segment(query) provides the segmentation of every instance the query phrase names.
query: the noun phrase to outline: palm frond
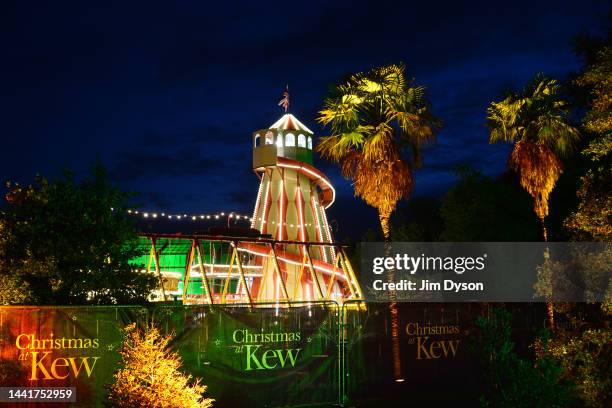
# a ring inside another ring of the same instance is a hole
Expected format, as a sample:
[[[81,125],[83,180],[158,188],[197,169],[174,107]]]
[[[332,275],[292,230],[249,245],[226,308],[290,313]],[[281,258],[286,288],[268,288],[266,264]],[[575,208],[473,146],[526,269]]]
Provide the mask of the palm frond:
[[[567,122],[565,118],[559,115],[548,115],[539,118],[537,129],[537,139],[540,140],[561,156],[568,156],[574,151],[580,138],[580,134],[578,130]]]
[[[429,104],[425,97],[425,87],[410,87],[405,90],[405,92],[396,99],[395,103],[390,104],[387,114],[392,118],[396,120],[398,125],[401,130],[400,137],[414,146],[418,148],[435,139],[435,131],[441,127],[441,122],[431,112]]]
[[[487,123],[490,129],[490,134],[489,143],[502,142],[512,142],[516,139],[521,139],[524,128],[519,122],[521,110],[526,102],[524,99],[509,97],[500,102],[492,102],[487,109]]]
[[[393,130],[387,123],[381,123],[376,127],[372,133],[363,144],[363,150],[364,160],[371,162],[395,160],[398,156],[398,149],[393,137]]]
[[[315,148],[323,157],[334,162],[340,162],[354,145],[356,143],[360,143],[359,141],[360,135],[352,133],[348,134],[327,136],[319,138],[319,141]]]

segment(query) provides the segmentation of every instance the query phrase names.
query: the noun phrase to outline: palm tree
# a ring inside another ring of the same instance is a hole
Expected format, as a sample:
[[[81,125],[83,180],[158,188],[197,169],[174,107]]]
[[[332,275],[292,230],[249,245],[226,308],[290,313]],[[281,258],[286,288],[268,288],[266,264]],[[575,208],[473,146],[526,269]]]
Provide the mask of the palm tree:
[[[406,81],[404,64],[379,67],[367,72],[352,75],[343,83],[332,89],[330,96],[326,98],[318,120],[324,125],[331,125],[331,136],[321,137],[316,149],[324,157],[340,164],[343,176],[353,182],[355,194],[377,209],[385,242],[390,240],[390,217],[400,199],[409,197],[413,187],[412,168],[421,166],[420,147],[434,138],[434,131],[439,125],[439,121],[431,114],[424,88]],[[407,150],[411,151],[412,161],[405,160],[403,153]]]
[[[545,221],[549,208],[549,197],[562,171],[561,157],[569,155],[573,152],[580,137],[580,132],[569,122],[569,104],[562,95],[560,86],[556,80],[537,75],[521,93],[510,95],[500,102],[492,102],[487,110],[487,119],[490,130],[489,143],[502,142],[514,143],[514,147],[510,155],[509,164],[519,175],[521,186],[532,196],[534,203],[534,211],[542,224],[543,240],[548,242],[548,234]],[[554,328],[554,311],[552,303],[547,303],[549,327]]]
[[[325,125],[331,124],[331,135],[320,139],[316,149],[322,156],[340,164],[343,176],[353,181],[355,194],[377,209],[382,232],[386,242],[390,241],[390,218],[399,200],[409,196],[414,184],[411,168],[421,166],[420,153],[421,146],[434,138],[434,131],[438,126],[438,122],[431,114],[424,87],[413,86],[405,79],[405,68],[403,64],[380,67],[367,72],[352,75],[343,83],[332,89],[331,94],[325,101],[318,120]],[[394,363],[394,376],[396,381],[403,381],[400,360],[399,333],[399,318],[396,300],[392,296],[390,301],[392,351]],[[402,154],[410,150],[412,161],[406,160]]]

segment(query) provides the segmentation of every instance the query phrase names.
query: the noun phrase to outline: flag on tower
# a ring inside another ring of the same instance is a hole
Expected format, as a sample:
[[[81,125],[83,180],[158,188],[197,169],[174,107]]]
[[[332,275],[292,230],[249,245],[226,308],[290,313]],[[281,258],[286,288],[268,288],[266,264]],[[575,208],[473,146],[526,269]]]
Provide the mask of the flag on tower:
[[[288,85],[286,89],[283,93],[283,97],[282,99],[278,104],[278,106],[282,106],[284,108],[285,112],[287,112],[289,105],[289,96]]]

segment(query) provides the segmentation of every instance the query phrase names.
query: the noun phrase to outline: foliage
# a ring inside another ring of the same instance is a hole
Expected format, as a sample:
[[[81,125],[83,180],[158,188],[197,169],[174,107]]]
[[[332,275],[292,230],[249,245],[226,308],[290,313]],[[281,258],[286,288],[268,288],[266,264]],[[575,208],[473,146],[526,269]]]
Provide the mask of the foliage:
[[[538,237],[538,223],[531,210],[529,196],[522,191],[516,186],[515,182],[503,180],[493,180],[473,170],[466,169],[459,172],[459,180],[444,196],[440,211],[443,227],[439,240],[448,242],[535,241]]]
[[[570,379],[576,384],[575,389],[583,407],[609,407],[612,401],[612,332],[608,327],[598,329],[589,329],[577,332],[560,330],[556,333],[555,338],[549,341],[546,348],[542,344],[544,340],[540,339],[534,344],[539,360],[553,358],[562,367],[564,377]]]
[[[413,186],[412,167],[421,165],[420,148],[434,137],[434,131],[440,124],[431,114],[424,87],[412,85],[405,77],[405,67],[401,65],[390,65],[351,75],[343,84],[335,87],[325,101],[318,120],[322,124],[331,126],[331,135],[320,139],[317,149],[324,158],[340,163],[343,176],[353,181],[355,194],[377,209],[385,239],[389,239],[389,218],[399,200],[409,196]],[[406,149],[411,152],[411,161],[405,160],[403,153]]]
[[[152,326],[144,330],[137,329],[134,323],[124,329],[125,336],[123,345],[119,352],[123,361],[123,367],[114,374],[115,382],[110,386],[109,401],[110,406],[119,408],[126,407],[193,408],[198,407],[203,408],[212,406],[213,400],[202,397],[207,387],[201,384],[199,379],[193,381],[191,375],[184,374],[179,371],[182,361],[178,354],[168,349],[168,344],[171,340],[171,336],[162,336],[157,328]]]
[[[585,115],[584,122],[585,129],[591,132],[599,134],[606,134],[608,143],[610,139],[610,133],[612,129],[612,47],[608,46],[602,48],[598,53],[594,64],[580,77],[576,81],[579,86],[590,88],[592,97],[591,106],[591,110]],[[597,156],[597,149],[592,149],[591,154]],[[610,151],[607,149],[605,155]]]
[[[571,290],[567,282],[579,282],[583,288],[586,303],[555,303],[555,310],[566,322],[556,330],[545,351],[536,341],[537,355],[556,359],[562,367],[566,378],[571,378],[576,384],[576,390],[582,406],[597,407],[609,406],[612,398],[612,363],[610,359],[610,348],[612,337],[609,322],[612,311],[612,282],[609,278],[610,260],[610,249],[606,249],[597,254],[573,253],[569,263],[554,262],[544,276],[539,276],[539,280],[544,280],[549,282],[536,288],[540,290]],[[584,134],[591,139],[581,153],[588,162],[586,173],[581,177],[581,184],[577,194],[579,201],[578,208],[563,223],[574,239],[588,241],[609,241],[612,236],[611,212],[612,200],[610,189],[612,182],[610,155],[612,148],[612,48],[604,42],[588,39],[589,46],[585,54],[586,66],[584,71],[573,83],[579,87],[579,94],[589,94],[588,103],[590,107],[582,122]],[[600,294],[602,287],[605,291],[603,302],[594,304],[594,294]]]
[[[103,169],[97,165],[87,178],[77,183],[69,173],[57,181],[51,181],[37,176],[34,184],[26,187],[16,184],[8,184],[7,203],[5,210],[0,217],[3,226],[0,230],[0,277],[9,277],[18,285],[28,288],[32,295],[30,301],[40,304],[120,304],[144,302],[157,281],[154,277],[132,270],[128,262],[135,255],[137,234],[126,212],[128,195],[110,184]]]
[[[573,151],[580,137],[578,130],[570,124],[568,102],[564,99],[559,85],[556,80],[537,75],[521,93],[508,95],[503,101],[491,103],[487,110],[487,118],[490,131],[489,142],[515,142],[509,161],[510,166],[519,173],[520,183],[532,197],[534,201],[534,212],[543,221],[548,214],[548,198],[562,170],[560,157],[567,155]]]
[[[573,234],[575,239],[588,240],[609,241],[612,236],[612,194],[610,190],[612,183],[612,176],[610,154],[612,147],[612,47],[604,47],[598,54],[594,64],[588,68],[584,74],[575,81],[578,85],[591,90],[591,109],[585,116],[583,123],[585,130],[594,136],[582,153],[590,162],[590,167],[582,178],[580,188],[577,193],[580,202],[576,211],[566,220],[565,225]]]
[[[405,242],[432,242],[438,239],[442,226],[442,222],[440,218],[440,200],[436,198],[422,197],[416,197],[407,202],[399,206],[392,218],[392,241]]]
[[[0,305],[23,304],[29,301],[32,299],[32,295],[26,283],[18,281],[15,277],[6,275],[0,275]]]
[[[544,265],[538,267],[538,279],[534,287],[536,294],[547,299],[555,298],[560,300],[579,299],[585,302],[600,304],[603,311],[612,306],[612,248],[608,245],[584,245],[576,244],[564,250],[567,256],[562,260],[547,259]],[[568,305],[564,305],[563,309],[568,309]]]
[[[609,406],[612,399],[612,363],[611,359],[612,331],[609,324],[612,313],[612,279],[610,279],[612,264],[612,250],[607,244],[599,245],[580,246],[571,250],[569,258],[563,262],[550,260],[548,267],[540,271],[536,288],[538,294],[550,296],[553,290],[557,296],[582,296],[585,301],[581,303],[555,303],[555,312],[561,322],[556,329],[546,348],[542,348],[542,339],[535,342],[536,357],[556,359],[563,370],[563,377],[575,381],[577,394],[582,406],[595,407]]]
[[[568,406],[571,402],[573,388],[571,383],[561,378],[561,367],[553,358],[543,357],[534,365],[527,360],[520,358],[515,350],[515,346],[511,339],[511,314],[503,308],[495,308],[489,317],[477,319],[476,326],[480,329],[481,334],[477,348],[484,369],[487,388],[485,394],[481,398],[481,405],[487,407],[559,407]],[[542,342],[542,347],[546,348],[546,343]]]

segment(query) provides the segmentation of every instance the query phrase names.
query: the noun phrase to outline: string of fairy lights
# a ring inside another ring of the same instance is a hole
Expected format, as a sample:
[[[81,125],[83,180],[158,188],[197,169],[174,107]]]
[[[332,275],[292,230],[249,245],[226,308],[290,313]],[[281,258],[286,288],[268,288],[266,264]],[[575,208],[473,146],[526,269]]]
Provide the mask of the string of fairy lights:
[[[211,214],[191,214],[183,213],[183,214],[148,211],[143,211],[128,209],[127,213],[133,216],[137,216],[148,219],[186,220],[194,221],[209,220],[216,220],[228,218],[235,220],[240,220],[251,221],[251,216],[246,215],[235,212],[222,212]]]
[[[157,219],[180,220],[200,221],[203,220],[224,220],[229,218],[231,220],[238,221],[242,220],[250,222],[253,220],[250,216],[233,212],[223,212],[212,214],[170,214],[163,212],[142,211],[129,209],[128,208],[127,213],[133,216],[139,216],[146,219]],[[294,224],[282,223],[285,225],[292,227],[301,227],[301,224]],[[312,226],[313,224],[305,222],[304,227]],[[277,224],[274,220],[270,224]],[[315,228],[320,228],[317,224]],[[265,219],[263,222],[266,223]]]

